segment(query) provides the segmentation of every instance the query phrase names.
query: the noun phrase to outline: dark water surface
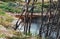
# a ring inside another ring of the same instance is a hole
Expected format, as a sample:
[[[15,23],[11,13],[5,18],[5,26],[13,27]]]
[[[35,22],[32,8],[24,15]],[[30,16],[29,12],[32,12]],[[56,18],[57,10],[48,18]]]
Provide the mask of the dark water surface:
[[[36,35],[39,34],[39,29],[41,26],[40,27],[41,23],[40,25],[39,20],[35,20],[35,22],[31,23],[31,31],[32,35]],[[49,39],[57,39],[56,38],[56,34],[58,34],[54,31],[53,31],[50,36]],[[24,25],[22,28],[23,22],[20,26],[19,28],[18,26],[19,31],[23,32],[24,30]],[[42,32],[42,39],[45,39],[45,34],[42,30],[43,34]],[[15,19],[13,23],[16,23],[17,19],[16,21]],[[45,29],[46,29],[43,25],[45,31]],[[36,23],[36,21],[37,21],[37,22]],[[60,36],[60,33],[59,34]],[[53,38],[51,38],[51,37],[52,37]]]

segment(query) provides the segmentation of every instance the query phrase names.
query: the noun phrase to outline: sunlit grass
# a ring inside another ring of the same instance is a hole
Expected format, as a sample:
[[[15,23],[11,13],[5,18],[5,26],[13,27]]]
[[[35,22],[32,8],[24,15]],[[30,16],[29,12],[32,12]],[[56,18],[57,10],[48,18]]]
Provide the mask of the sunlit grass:
[[[0,38],[4,38],[6,36],[4,34],[0,34]]]
[[[3,2],[1,3],[0,4],[0,9],[4,10],[3,11],[15,13],[20,13],[21,12],[21,8],[15,7],[17,6],[13,3],[9,2]]]
[[[7,14],[3,11],[0,9],[0,25],[6,26],[10,26],[12,21],[13,21],[13,17],[11,17],[11,16]]]

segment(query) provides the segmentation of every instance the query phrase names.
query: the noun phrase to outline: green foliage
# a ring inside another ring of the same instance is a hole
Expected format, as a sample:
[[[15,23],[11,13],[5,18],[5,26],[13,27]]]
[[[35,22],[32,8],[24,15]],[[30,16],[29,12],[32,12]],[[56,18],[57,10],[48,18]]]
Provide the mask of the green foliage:
[[[0,38],[2,38],[6,36],[4,34],[0,34]]]
[[[3,2],[4,3],[0,4],[0,8],[4,10],[4,11],[16,13],[20,13],[21,12],[21,8],[18,7],[18,9],[14,3],[10,4],[12,2],[7,3]]]
[[[0,8],[4,10],[5,11],[15,13],[21,13],[22,12],[22,8],[20,7],[22,7],[20,3],[20,5],[16,5],[16,3],[12,2],[4,2],[0,4]],[[42,4],[40,3],[38,3],[33,6],[37,6],[34,8],[34,13],[39,13],[43,10],[41,10]],[[49,7],[49,2],[43,4],[45,5],[42,7],[47,8]],[[31,5],[30,4],[30,6],[31,6]],[[31,11],[30,10],[30,12],[31,12]]]
[[[42,4],[41,3],[37,3],[35,4],[34,13],[40,13],[42,11],[41,7],[42,9]],[[48,11],[45,9],[49,8],[49,2],[45,2],[47,3],[43,3],[45,4],[43,5],[44,11]]]
[[[0,15],[5,15],[4,11],[0,10]]]
[[[13,1],[17,1],[15,0],[0,0],[6,2]]]

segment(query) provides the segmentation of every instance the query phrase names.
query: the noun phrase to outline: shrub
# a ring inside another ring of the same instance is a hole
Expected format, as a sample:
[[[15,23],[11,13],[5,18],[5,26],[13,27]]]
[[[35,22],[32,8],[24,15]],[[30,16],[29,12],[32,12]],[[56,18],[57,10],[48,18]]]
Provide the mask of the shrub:
[[[22,7],[21,9],[22,6],[21,5],[17,5],[13,2],[6,2],[8,3],[2,2],[4,3],[0,4],[0,8],[4,10],[5,11],[15,13],[21,13],[22,11]],[[34,12],[38,13],[42,11],[41,10],[42,4],[40,3],[36,3],[38,4],[33,5],[39,8],[34,8]],[[47,8],[49,7],[49,2],[43,4],[45,5],[42,7]],[[31,5],[30,4],[30,6],[31,6]]]
[[[15,6],[18,6],[16,5],[12,2],[6,3],[4,2],[0,4],[0,8],[3,10],[8,12],[19,13],[21,12],[21,8]],[[5,4],[4,5],[4,3],[5,3]]]

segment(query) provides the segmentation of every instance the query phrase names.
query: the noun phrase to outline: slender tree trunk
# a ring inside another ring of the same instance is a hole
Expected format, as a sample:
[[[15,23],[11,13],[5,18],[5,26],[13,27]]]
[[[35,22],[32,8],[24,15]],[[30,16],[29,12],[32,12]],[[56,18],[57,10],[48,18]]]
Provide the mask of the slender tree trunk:
[[[40,37],[42,37],[41,32],[42,34],[42,30],[43,22],[43,12],[44,12],[43,8],[44,4],[44,0],[42,0],[42,11],[41,16],[42,14],[41,19],[41,26],[39,32]]]

